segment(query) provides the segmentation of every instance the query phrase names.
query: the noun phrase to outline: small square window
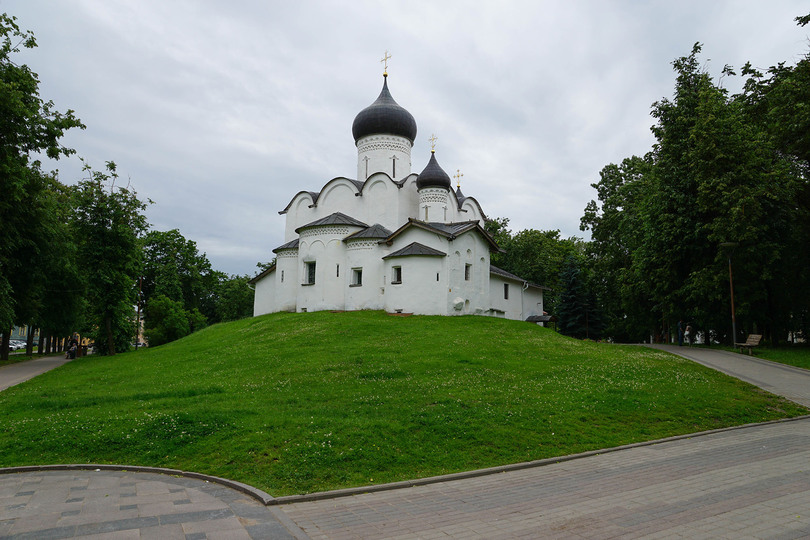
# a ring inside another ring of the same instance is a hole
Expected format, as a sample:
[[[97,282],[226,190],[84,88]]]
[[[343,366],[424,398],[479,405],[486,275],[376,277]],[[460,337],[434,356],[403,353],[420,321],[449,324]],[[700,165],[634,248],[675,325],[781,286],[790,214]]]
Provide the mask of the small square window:
[[[362,286],[362,268],[353,268],[352,271],[351,282],[351,286]]]
[[[398,284],[402,282],[402,271],[401,266],[394,266],[396,267],[392,267],[392,281],[391,279],[392,284]]]

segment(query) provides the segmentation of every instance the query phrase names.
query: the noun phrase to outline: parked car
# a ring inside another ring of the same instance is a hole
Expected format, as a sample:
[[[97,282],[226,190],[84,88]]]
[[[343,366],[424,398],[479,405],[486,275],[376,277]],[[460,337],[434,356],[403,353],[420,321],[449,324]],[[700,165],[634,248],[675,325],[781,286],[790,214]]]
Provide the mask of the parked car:
[[[10,350],[15,350],[13,351],[24,349],[26,348],[26,344],[24,341],[18,340],[10,340],[9,342],[9,346]]]

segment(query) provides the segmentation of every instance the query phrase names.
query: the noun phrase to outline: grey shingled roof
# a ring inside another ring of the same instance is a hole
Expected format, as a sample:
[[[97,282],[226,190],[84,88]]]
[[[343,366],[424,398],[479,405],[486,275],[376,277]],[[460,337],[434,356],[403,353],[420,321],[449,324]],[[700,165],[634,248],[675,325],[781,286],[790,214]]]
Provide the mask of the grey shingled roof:
[[[434,249],[417,242],[413,242],[407,246],[382,258],[385,259],[397,257],[412,256],[446,256],[446,253]]]
[[[411,227],[415,227],[444,236],[451,240],[453,240],[462,234],[475,229],[490,245],[493,250],[499,250],[495,241],[489,233],[476,221],[469,221],[454,223],[425,222],[412,218],[408,218],[408,222],[390,235],[385,242],[391,242],[398,236]]]
[[[490,265],[490,273],[509,279],[521,282],[526,283],[531,287],[545,289],[549,288],[535,284],[507,271],[500,268],[491,264]]]
[[[276,270],[276,264],[274,264],[246,282],[251,285],[255,285],[259,281],[268,275]]]
[[[368,225],[340,212],[336,212],[320,219],[304,225],[296,229],[295,232],[298,233],[302,230],[309,228],[322,226],[335,225],[349,225],[367,228]]]
[[[346,241],[360,239],[384,239],[391,235],[391,231],[379,224],[375,224],[365,229],[352,234],[343,239]]]
[[[299,246],[299,239],[295,238],[297,239],[295,239],[280,246],[272,250],[272,252],[276,253],[281,250],[288,249],[297,249]]]

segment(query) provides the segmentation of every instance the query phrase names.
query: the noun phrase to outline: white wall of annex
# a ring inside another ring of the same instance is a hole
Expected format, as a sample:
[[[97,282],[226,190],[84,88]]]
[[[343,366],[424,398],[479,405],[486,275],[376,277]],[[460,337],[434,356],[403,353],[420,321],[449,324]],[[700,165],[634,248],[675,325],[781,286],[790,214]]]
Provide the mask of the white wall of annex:
[[[381,258],[381,250],[376,240],[347,242],[346,261],[347,272],[343,282],[346,292],[345,310],[374,310],[383,309],[384,304],[383,297],[385,291],[383,262]],[[352,285],[353,277],[353,272],[356,267],[362,269],[362,285]]]
[[[275,272],[271,272],[266,275],[254,285],[255,290],[254,295],[254,304],[253,315],[256,316],[277,311],[275,308],[275,298],[276,285]]]
[[[294,250],[283,250],[277,253],[275,277],[276,294],[275,305],[274,311],[296,311],[298,294],[300,287],[298,249]]]
[[[398,311],[423,315],[447,315],[446,308],[447,286],[445,265],[446,257],[430,256],[407,256],[386,259],[385,268],[386,279],[387,283],[385,287],[385,310],[392,313]],[[391,277],[395,266],[401,267],[401,284],[391,284]]]
[[[503,278],[496,275],[491,275],[490,280],[490,296],[491,308],[503,311],[505,318],[515,320],[524,320],[523,312],[525,291],[523,291],[523,283],[518,281]],[[504,284],[507,284],[509,288],[509,299],[504,299]]]
[[[449,243],[448,268],[449,289],[447,298],[448,304],[447,309],[449,314],[481,314],[490,309],[489,265],[489,247],[476,233],[468,232]],[[470,265],[469,280],[467,278],[467,265]]]

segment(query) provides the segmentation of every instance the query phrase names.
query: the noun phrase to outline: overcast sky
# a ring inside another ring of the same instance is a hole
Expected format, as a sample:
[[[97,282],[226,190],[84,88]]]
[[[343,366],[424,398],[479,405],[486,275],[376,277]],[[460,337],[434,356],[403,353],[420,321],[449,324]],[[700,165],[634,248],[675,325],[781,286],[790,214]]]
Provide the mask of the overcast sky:
[[[394,98],[415,117],[419,132],[412,152],[413,172],[421,172],[429,158],[431,133],[437,135],[437,160],[451,176],[461,169],[463,193],[477,198],[487,216],[509,218],[511,229],[559,229],[563,236],[587,237],[578,223],[603,166],[652,149],[650,105],[674,92],[673,59],[687,55],[695,42],[702,42],[705,67],[717,79],[725,63],[738,68],[748,61],[762,69],[783,61],[793,64],[810,51],[810,27],[799,28],[793,19],[810,11],[806,0],[662,1],[362,1],[0,0],[0,11],[16,16],[21,28],[34,31],[39,47],[19,57],[40,76],[42,98],[54,101],[58,110],[74,109],[88,129],[70,132],[63,141],[98,170],[110,159],[141,196],[155,201],[146,213],[154,230],[177,229],[206,253],[214,268],[233,274],[255,274],[257,262],[273,258],[271,250],[283,243],[284,218],[278,214],[299,190],[318,191],[331,177],[356,177],[356,150],[350,129],[355,115],[377,98],[382,84],[382,55],[389,50],[389,87]],[[59,169],[62,182],[72,184],[83,176],[77,157],[47,165]],[[724,79],[724,86],[735,91],[739,81]]]

